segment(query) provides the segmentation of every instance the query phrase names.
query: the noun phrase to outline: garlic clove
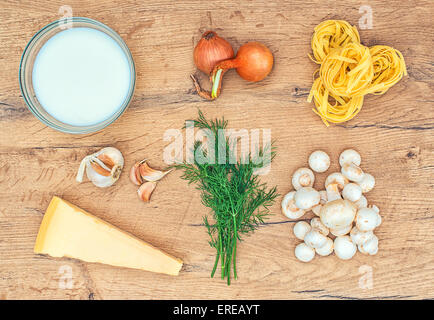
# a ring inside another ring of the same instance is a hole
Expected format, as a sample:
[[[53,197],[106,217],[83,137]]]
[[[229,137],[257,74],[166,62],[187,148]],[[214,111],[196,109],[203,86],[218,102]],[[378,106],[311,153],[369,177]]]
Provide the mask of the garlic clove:
[[[156,182],[153,182],[149,181],[142,184],[137,191],[140,199],[145,202],[149,202],[152,194],[156,186]]]
[[[86,174],[89,180],[96,186],[102,188],[108,187],[114,184],[117,180],[112,175],[106,176],[100,174],[92,168],[92,164],[90,161],[86,163]]]
[[[134,184],[140,186],[143,182],[143,180],[140,174],[139,167],[140,167],[142,163],[146,161],[146,159],[143,160],[139,162],[137,162],[131,167],[130,172],[130,181]]]
[[[111,170],[113,166],[111,167],[106,166],[104,162],[99,159],[99,157],[95,157],[97,158],[91,158],[90,160],[90,164],[94,171],[99,174],[106,177],[111,175]]]
[[[116,164],[112,158],[108,155],[104,153],[102,153],[98,155],[97,158],[104,163],[107,167],[111,169]]]
[[[76,178],[76,181],[80,183],[84,182],[83,181],[83,177],[86,170],[87,164],[91,158],[91,156],[87,156],[85,157],[84,157],[80,164]]]
[[[139,169],[140,175],[142,179],[147,181],[154,182],[159,180],[173,170],[174,169],[172,169],[165,171],[156,170],[150,167],[149,166],[146,162],[143,162],[139,167]]]
[[[112,167],[115,165],[122,167],[124,166],[124,159],[121,152],[117,149],[113,147],[106,147],[95,153],[95,156],[105,163],[107,166]]]

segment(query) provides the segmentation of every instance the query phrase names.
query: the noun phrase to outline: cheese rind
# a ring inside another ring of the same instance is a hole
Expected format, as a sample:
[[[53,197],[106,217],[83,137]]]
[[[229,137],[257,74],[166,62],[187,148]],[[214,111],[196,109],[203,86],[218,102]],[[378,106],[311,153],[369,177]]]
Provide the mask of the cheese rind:
[[[68,202],[57,197],[53,197],[45,214],[35,243],[34,252],[40,254],[47,254],[53,257],[66,257],[79,259],[88,262],[92,262],[137,269],[172,275],[178,275],[183,263],[180,259],[174,257],[92,215]]]

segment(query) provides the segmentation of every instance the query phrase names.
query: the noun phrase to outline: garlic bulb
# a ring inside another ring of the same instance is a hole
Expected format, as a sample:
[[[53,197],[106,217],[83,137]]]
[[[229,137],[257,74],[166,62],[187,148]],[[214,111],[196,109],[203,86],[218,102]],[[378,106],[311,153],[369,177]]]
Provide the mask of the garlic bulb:
[[[82,183],[85,170],[88,178],[95,186],[103,188],[113,185],[119,178],[124,165],[124,159],[120,151],[113,147],[106,147],[95,153],[87,156],[82,160],[77,174],[76,181]]]

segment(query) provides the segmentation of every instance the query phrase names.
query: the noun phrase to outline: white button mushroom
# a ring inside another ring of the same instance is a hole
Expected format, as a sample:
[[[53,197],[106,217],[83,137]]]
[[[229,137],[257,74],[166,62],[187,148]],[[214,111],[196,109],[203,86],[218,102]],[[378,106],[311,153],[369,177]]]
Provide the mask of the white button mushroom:
[[[315,248],[319,248],[323,246],[326,242],[327,241],[327,237],[322,234],[319,230],[315,229],[311,229],[305,236],[304,238],[304,242],[310,247]]]
[[[374,235],[372,231],[363,232],[358,229],[357,227],[353,227],[350,233],[350,236],[352,240],[356,245],[360,245],[366,242],[367,241]]]
[[[315,217],[316,218],[312,218],[310,224],[312,228],[316,229],[324,235],[327,236],[329,233],[329,229],[323,224],[319,218]]]
[[[351,202],[347,200],[340,199],[329,202],[323,206],[320,213],[320,217],[321,221],[324,225],[330,229],[334,229],[338,230],[346,227],[352,224],[356,215],[357,211],[357,207]]]
[[[370,191],[374,188],[375,184],[375,179],[371,174],[365,173],[362,179],[358,184],[361,188],[363,193],[366,193]]]
[[[339,161],[340,166],[342,166],[346,163],[352,163],[356,165],[356,166],[360,166],[361,161],[361,157],[359,153],[356,151],[352,149],[349,149],[345,150],[340,154]]]
[[[358,209],[363,208],[368,206],[368,203],[366,197],[362,195],[359,200],[355,202],[355,206],[356,205]]]
[[[294,226],[293,230],[294,234],[298,239],[303,240],[306,234],[307,233],[312,229],[311,225],[304,221],[298,221]]]
[[[351,240],[349,236],[338,236],[334,241],[334,250],[338,258],[339,258],[343,260],[348,260],[352,258],[356,252],[357,248],[356,246]]]
[[[352,224],[349,225],[343,228],[337,229],[330,229],[331,234],[333,234],[335,236],[342,236],[346,235],[351,231],[352,225]]]
[[[316,253],[321,256],[326,256],[330,255],[333,251],[334,247],[334,243],[333,240],[327,237],[327,241],[326,242],[323,246],[319,248],[315,248]]]
[[[371,208],[378,213],[380,212],[380,210],[376,205],[372,205]]]
[[[381,224],[382,220],[380,213],[379,215],[380,210],[376,205],[372,205],[371,208],[373,210],[378,214],[377,219],[377,223],[376,227],[377,227]]]
[[[320,201],[320,193],[311,187],[303,187],[298,190],[297,191],[294,196],[295,205],[299,208],[304,210],[308,210],[319,203]]]
[[[286,194],[281,203],[282,211],[285,215],[287,217],[290,219],[297,219],[301,217],[305,214],[305,210],[300,209],[295,206],[294,195],[297,192],[293,191]]]
[[[295,255],[297,259],[303,262],[308,262],[312,260],[314,258],[315,254],[315,250],[304,243],[300,243],[300,244],[296,246],[295,251]]]
[[[379,214],[374,210],[370,208],[360,208],[357,214],[356,221],[356,225],[359,230],[365,232],[374,230],[381,222],[381,218]]]
[[[341,168],[341,172],[348,180],[356,182],[361,182],[363,178],[364,174],[362,169],[356,165],[352,163],[345,163]]]
[[[330,164],[330,159],[328,155],[324,151],[318,150],[319,151],[314,151],[309,157],[308,162],[311,169],[316,172],[320,173],[324,172],[329,168]]]
[[[312,213],[313,211],[315,215],[319,216],[320,212],[322,206],[327,203],[328,199],[327,198],[327,192],[325,190],[321,190],[320,192],[319,190],[320,198],[320,203],[312,208]]]
[[[292,177],[292,184],[295,190],[298,190],[303,187],[312,187],[314,183],[315,177],[313,171],[308,168],[298,168],[294,173]]]
[[[327,177],[325,181],[325,187],[326,189],[329,184],[338,184],[340,190],[342,190],[347,183],[349,182],[347,178],[345,178],[343,174],[339,172],[334,172]]]
[[[348,183],[344,188],[342,192],[342,194],[343,198],[348,200],[354,202],[358,201],[361,197],[362,195],[362,188],[358,185],[354,183]]]
[[[372,237],[365,242],[359,245],[358,248],[360,252],[364,254],[375,255],[378,251],[378,240],[377,236],[373,235]]]

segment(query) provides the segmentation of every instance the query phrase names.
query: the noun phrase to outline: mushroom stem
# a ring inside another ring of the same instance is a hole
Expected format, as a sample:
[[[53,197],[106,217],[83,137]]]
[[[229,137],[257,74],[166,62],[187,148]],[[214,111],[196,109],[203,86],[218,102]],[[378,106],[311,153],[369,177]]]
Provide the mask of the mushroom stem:
[[[333,201],[335,200],[342,199],[338,188],[338,184],[334,183],[331,183],[333,184],[329,184],[326,188],[327,196],[327,202]]]

